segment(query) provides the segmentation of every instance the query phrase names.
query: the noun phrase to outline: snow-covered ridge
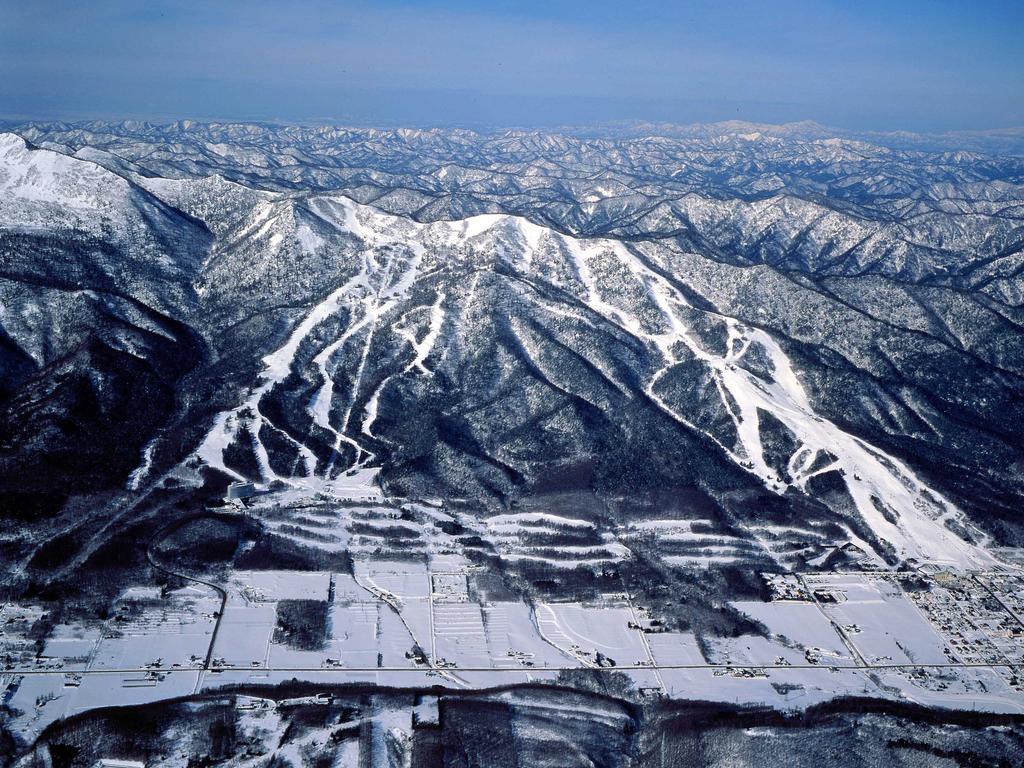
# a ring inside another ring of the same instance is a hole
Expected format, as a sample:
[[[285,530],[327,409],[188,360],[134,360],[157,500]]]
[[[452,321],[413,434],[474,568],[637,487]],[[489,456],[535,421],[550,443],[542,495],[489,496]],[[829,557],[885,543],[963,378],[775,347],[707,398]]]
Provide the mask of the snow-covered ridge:
[[[577,299],[558,310],[571,317],[595,316],[641,343],[657,363],[646,376],[642,393],[685,429],[703,432],[730,459],[751,473],[773,492],[805,491],[809,476],[828,470],[840,474],[860,517],[879,539],[891,545],[901,558],[977,567],[989,561],[983,549],[960,538],[945,523],[966,524],[962,514],[940,494],[926,486],[903,462],[847,433],[815,412],[785,351],[767,332],[715,313],[729,330],[725,354],[711,350],[689,326],[688,319],[696,310],[671,278],[651,268],[644,244],[630,246],[614,240],[573,238],[514,216],[489,214],[460,220],[420,224],[338,196],[312,196],[304,204],[332,228],[357,239],[353,255],[359,271],[306,312],[283,346],[264,359],[265,372],[244,403],[219,417],[197,454],[208,464],[235,476],[221,455],[243,421],[254,437],[262,481],[277,480],[330,492],[334,483],[351,487],[350,477],[379,467],[373,448],[373,426],[383,391],[412,376],[433,376],[430,360],[446,354],[460,334],[457,295],[475,291],[475,281],[456,290],[431,288],[427,301],[412,298],[422,285],[455,263],[470,261],[477,270],[506,269],[533,280],[545,269],[548,279]],[[260,433],[267,424],[259,406],[261,399],[292,372],[309,374],[297,353],[326,322],[343,311],[347,319],[339,336],[323,341],[313,366],[321,383],[307,406],[314,425],[335,437],[329,460],[318,459],[302,437],[282,432],[294,445],[300,460],[290,473],[272,469]],[[693,359],[701,361],[717,388],[723,410],[736,426],[734,440],[706,430],[689,419],[686,409],[666,399],[659,383],[679,365]],[[361,398],[364,366],[379,323],[419,316],[412,328],[397,331],[407,361],[396,374],[375,383],[370,399]],[[798,443],[785,478],[766,459],[759,428],[763,412],[771,415],[790,431]],[[269,209],[259,208],[246,227],[265,236],[272,221]],[[302,248],[315,249],[320,243],[292,231]],[[766,367],[744,365],[750,355],[769,361]],[[812,469],[817,455],[833,456],[825,466]]]
[[[92,162],[70,157],[61,153],[32,147],[19,135],[5,133],[0,135],[0,224],[24,227],[52,225],[55,218],[65,220],[73,227],[99,229],[98,216],[121,218],[131,207],[131,184],[121,177]]]

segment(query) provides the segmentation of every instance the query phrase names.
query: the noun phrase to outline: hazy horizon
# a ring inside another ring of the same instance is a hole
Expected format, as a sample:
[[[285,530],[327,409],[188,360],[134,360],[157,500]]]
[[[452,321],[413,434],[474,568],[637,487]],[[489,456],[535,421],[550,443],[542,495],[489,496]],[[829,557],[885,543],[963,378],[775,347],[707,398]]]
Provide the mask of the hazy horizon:
[[[807,120],[848,130],[938,132],[1024,126],[1024,54],[1014,38],[1024,26],[1024,8],[1018,3],[988,1],[968,7],[949,2],[803,2],[792,0],[772,4],[691,2],[681,4],[592,2],[496,2],[482,8],[461,0],[420,0],[413,2],[229,2],[210,7],[192,0],[132,4],[117,0],[101,0],[87,8],[48,0],[30,5],[0,4],[0,113],[16,119],[119,119],[341,123],[350,125],[547,128],[621,122],[708,123],[734,119],[773,124]]]

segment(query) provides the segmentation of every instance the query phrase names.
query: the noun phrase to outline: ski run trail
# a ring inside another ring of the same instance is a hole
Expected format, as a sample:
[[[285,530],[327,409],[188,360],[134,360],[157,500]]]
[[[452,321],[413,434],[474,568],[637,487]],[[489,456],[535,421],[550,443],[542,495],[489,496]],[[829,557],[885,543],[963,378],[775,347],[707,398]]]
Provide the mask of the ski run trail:
[[[428,247],[455,246],[490,236],[504,263],[522,274],[536,269],[546,258],[567,259],[583,288],[582,304],[648,347],[662,365],[644,383],[644,394],[676,422],[713,440],[725,454],[780,495],[790,488],[802,490],[813,475],[838,469],[860,516],[879,539],[889,543],[901,558],[965,568],[980,568],[994,562],[983,545],[965,541],[945,524],[971,527],[961,511],[925,484],[903,462],[843,430],[815,412],[786,353],[768,333],[724,315],[714,315],[727,325],[728,339],[724,355],[708,350],[683,320],[694,311],[681,290],[643,258],[642,245],[603,239],[576,239],[509,215],[489,214],[453,222],[418,223],[334,196],[309,199],[309,204],[323,220],[359,239],[361,270],[307,312],[281,347],[264,358],[261,378],[241,405],[219,415],[194,455],[232,477],[241,478],[224,464],[223,453],[241,425],[252,433],[263,482],[278,480],[296,488],[325,493],[377,493],[375,455],[364,444],[373,434],[380,396],[390,379],[383,380],[370,395],[360,419],[353,418],[367,358],[380,319],[403,304],[420,275],[421,262]],[[323,381],[308,406],[313,422],[335,439],[334,455],[318,476],[317,459],[306,445],[278,431],[296,446],[302,467],[284,477],[273,470],[259,435],[261,428],[277,429],[260,414],[259,400],[292,372],[300,346],[319,325],[345,308],[349,318],[346,328],[314,357],[313,364]],[[659,380],[684,359],[698,359],[708,367],[739,439],[732,446],[695,425],[656,392]],[[394,332],[408,344],[414,359],[398,374],[431,375],[427,358],[460,317],[444,305],[451,297],[439,290],[433,303],[409,308],[402,319],[419,312],[428,325],[421,338],[396,323]],[[759,417],[763,410],[787,427],[800,444],[788,461],[788,478],[781,477],[764,458]],[[615,302],[612,287],[597,276],[601,264],[610,261],[644,289],[646,318]],[[348,392],[338,392],[333,375],[338,350],[357,339],[363,346]],[[772,370],[755,374],[742,364],[755,348]],[[348,467],[335,466],[343,444],[351,447],[357,459]],[[576,317],[581,308],[569,303],[551,311]],[[303,248],[315,247],[315,237],[298,237]],[[625,392],[624,385],[603,371],[611,385]],[[463,290],[476,291],[476,279]],[[649,321],[652,306],[659,322]]]

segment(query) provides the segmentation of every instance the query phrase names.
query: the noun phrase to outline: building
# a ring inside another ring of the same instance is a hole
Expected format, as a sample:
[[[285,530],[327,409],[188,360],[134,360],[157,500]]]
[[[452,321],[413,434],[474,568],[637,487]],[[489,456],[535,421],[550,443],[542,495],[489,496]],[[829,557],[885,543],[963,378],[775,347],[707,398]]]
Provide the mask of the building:
[[[228,487],[227,496],[228,501],[237,500],[242,500],[255,496],[256,490],[254,483],[244,481],[232,482]]]

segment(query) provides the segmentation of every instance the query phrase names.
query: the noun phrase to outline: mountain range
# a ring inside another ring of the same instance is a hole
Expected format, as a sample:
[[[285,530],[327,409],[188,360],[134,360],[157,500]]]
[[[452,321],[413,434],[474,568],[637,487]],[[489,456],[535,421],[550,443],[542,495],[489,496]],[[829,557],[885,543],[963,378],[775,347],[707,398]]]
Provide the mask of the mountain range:
[[[0,539],[7,579],[45,580],[72,572],[123,521],[143,518],[186,493],[219,497],[230,481],[323,490],[363,483],[393,497],[460,499],[473,514],[567,504],[595,521],[606,543],[642,509],[702,519],[716,539],[699,550],[713,566],[815,567],[854,549],[868,562],[985,565],[988,545],[1024,543],[1018,503],[1024,492],[1024,157],[903,147],[808,131],[733,124],[648,135],[304,127],[183,123],[24,123],[0,136],[0,478],[4,519],[20,521]],[[685,565],[695,552],[665,541],[661,554]]]

